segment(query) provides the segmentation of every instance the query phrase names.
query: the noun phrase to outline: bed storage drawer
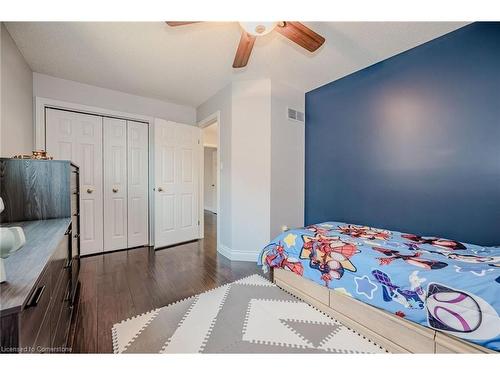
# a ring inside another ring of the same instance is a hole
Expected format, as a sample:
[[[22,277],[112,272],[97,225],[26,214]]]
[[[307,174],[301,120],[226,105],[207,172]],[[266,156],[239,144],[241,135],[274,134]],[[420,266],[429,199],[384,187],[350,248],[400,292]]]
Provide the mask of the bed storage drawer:
[[[408,321],[369,305],[330,289],[330,299],[329,306],[333,309],[358,323],[379,335],[399,345],[412,353],[434,353],[434,331],[428,329],[412,322]]]
[[[440,332],[436,332],[436,338],[435,336],[436,346],[436,353],[440,353],[443,354],[447,353],[474,354],[495,353],[493,351],[481,346],[470,343],[466,343],[459,339],[452,337]]]
[[[280,285],[279,281],[294,285],[294,292],[298,294],[306,293],[303,291],[307,291],[307,296],[312,298],[317,301],[323,304],[328,306],[329,302],[329,290],[325,287],[324,287],[305,278],[299,276],[289,271],[284,270],[277,267],[274,271],[274,277],[277,284]],[[305,297],[301,295],[297,295],[297,297],[303,298]]]
[[[274,268],[274,281],[278,285],[349,327],[377,343],[393,353],[434,353],[435,348],[434,337],[436,332],[378,309],[340,293],[334,291],[288,271],[282,269]]]

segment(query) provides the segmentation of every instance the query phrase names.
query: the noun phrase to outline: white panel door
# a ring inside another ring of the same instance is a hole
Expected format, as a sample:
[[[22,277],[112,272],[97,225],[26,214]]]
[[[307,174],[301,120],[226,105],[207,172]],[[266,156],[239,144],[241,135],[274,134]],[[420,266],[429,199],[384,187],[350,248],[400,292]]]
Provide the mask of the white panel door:
[[[103,252],[103,192],[102,171],[103,167],[102,150],[102,117],[54,109],[46,109],[46,151],[56,159],[63,160],[70,160],[80,166],[80,233],[81,255]]]
[[[127,121],[123,120],[105,117],[103,120],[104,170],[104,251],[109,251],[123,249],[127,248],[127,142]]]
[[[199,199],[199,162],[198,153],[200,133],[200,129],[196,127],[157,119],[155,123],[155,247],[158,248],[182,242],[193,240],[199,237],[199,209],[198,205]]]
[[[149,221],[148,198],[148,144],[149,138],[148,125],[144,123],[128,121],[128,220],[128,247],[136,247],[148,244],[149,230],[148,219]]]

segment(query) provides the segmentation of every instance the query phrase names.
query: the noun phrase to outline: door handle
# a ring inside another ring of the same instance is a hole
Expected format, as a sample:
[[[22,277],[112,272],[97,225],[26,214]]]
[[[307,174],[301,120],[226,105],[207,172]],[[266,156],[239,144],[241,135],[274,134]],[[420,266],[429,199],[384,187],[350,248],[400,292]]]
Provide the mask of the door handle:
[[[212,183],[211,187],[215,187],[214,183],[213,185]]]
[[[87,188],[87,192],[88,194],[92,194],[94,190],[93,188]]]
[[[118,188],[114,188],[112,189],[113,193],[117,193],[118,192]]]
[[[161,188],[160,186],[158,189],[159,192],[162,192],[163,190],[162,186]]]

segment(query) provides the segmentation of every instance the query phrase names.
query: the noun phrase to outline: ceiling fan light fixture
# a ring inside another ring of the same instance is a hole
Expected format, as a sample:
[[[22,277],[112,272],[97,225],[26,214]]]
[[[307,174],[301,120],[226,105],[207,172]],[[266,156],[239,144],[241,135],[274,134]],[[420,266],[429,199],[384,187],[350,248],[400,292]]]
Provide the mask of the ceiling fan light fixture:
[[[269,33],[277,26],[278,22],[240,22],[241,27],[248,33],[251,35],[256,36],[260,36],[265,35]]]
[[[274,30],[296,44],[310,52],[314,52],[324,44],[325,38],[315,32],[300,22],[294,21],[260,22],[238,22],[243,30],[241,34],[235,57],[233,63],[233,68],[242,68],[246,66],[250,57],[255,41],[258,36],[266,35]],[[167,24],[172,27],[185,25],[198,22],[192,21],[166,21]]]

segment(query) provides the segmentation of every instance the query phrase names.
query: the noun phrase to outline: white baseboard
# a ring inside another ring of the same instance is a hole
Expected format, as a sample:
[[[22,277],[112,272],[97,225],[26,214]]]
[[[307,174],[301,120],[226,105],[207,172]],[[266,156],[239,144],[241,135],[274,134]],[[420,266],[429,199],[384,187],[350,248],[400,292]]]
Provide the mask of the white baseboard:
[[[210,207],[204,207],[205,212],[206,211],[210,211],[208,212],[215,213],[216,215],[216,210],[214,208]]]
[[[259,254],[258,252],[248,251],[237,250],[231,249],[224,245],[220,244],[218,251],[220,254],[232,261],[239,261],[256,262]]]
[[[232,252],[230,248],[229,248],[224,245],[220,244],[218,248],[218,253],[231,260],[231,254]]]

